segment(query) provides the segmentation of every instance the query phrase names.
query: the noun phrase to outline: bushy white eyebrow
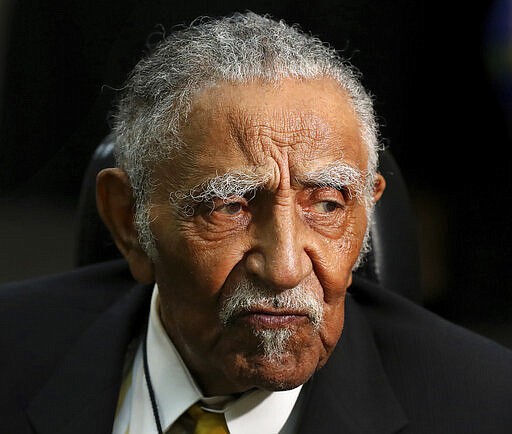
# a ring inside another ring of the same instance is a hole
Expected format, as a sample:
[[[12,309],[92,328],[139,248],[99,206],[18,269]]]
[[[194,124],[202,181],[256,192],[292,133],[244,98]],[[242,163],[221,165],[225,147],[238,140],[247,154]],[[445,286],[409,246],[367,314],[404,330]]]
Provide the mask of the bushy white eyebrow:
[[[253,170],[242,171],[234,170],[208,179],[188,190],[177,190],[169,193],[169,200],[172,206],[181,214],[189,217],[195,214],[195,205],[202,203],[207,203],[216,199],[227,200],[232,197],[245,197],[249,196],[249,200],[253,198],[257,190],[266,184],[272,175],[259,173]],[[298,184],[317,187],[328,187],[347,191],[350,197],[360,198],[364,191],[364,176],[359,170],[345,163],[333,162],[317,170],[298,175],[294,179]]]
[[[180,212],[186,216],[192,216],[194,212],[194,204],[206,203],[216,198],[226,200],[234,196],[242,197],[248,195],[254,197],[256,190],[266,183],[271,175],[258,173],[255,171],[243,171],[235,170],[210,178],[186,191],[182,190],[174,191],[169,194],[170,203]]]
[[[351,197],[361,198],[365,189],[365,176],[361,171],[346,163],[335,161],[317,170],[308,172],[304,174],[294,177],[297,183],[317,187],[328,187],[340,190],[346,190]]]

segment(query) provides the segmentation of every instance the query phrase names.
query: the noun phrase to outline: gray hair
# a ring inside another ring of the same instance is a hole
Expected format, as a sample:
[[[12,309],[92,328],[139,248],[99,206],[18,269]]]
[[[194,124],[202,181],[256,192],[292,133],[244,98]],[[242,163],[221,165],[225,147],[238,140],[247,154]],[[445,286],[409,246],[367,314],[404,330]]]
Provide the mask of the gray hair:
[[[217,19],[202,18],[166,37],[156,45],[152,53],[139,61],[128,78],[113,118],[114,151],[117,163],[129,176],[135,199],[136,224],[141,245],[152,259],[156,258],[155,243],[149,225],[150,197],[153,189],[152,174],[157,162],[168,158],[182,147],[180,130],[190,111],[193,99],[201,90],[220,82],[246,83],[257,79],[272,83],[287,78],[313,79],[327,77],[336,80],[347,92],[360,122],[362,139],[368,148],[367,193],[371,197],[379,150],[378,129],[371,97],[361,84],[359,72],[335,50],[316,38],[301,31],[297,25],[292,25],[250,12]],[[369,221],[373,210],[372,200],[366,200]]]

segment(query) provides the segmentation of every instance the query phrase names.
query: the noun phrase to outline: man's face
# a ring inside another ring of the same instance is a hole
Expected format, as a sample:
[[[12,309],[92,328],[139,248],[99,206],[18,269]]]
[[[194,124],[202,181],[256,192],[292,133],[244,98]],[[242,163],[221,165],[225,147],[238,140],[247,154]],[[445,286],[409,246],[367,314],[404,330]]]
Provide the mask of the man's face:
[[[160,313],[165,328],[192,373],[206,394],[224,394],[241,392],[256,387],[277,390],[293,388],[303,383],[326,362],[341,334],[344,318],[344,302],[347,288],[351,282],[351,269],[359,254],[366,227],[366,214],[360,191],[365,182],[367,154],[359,133],[358,122],[345,94],[334,81],[327,79],[303,81],[288,79],[275,86],[257,82],[249,84],[223,84],[205,90],[196,98],[182,133],[185,145],[181,156],[159,165],[155,175],[157,187],[152,199],[151,224],[159,256],[153,266],[160,293]]]

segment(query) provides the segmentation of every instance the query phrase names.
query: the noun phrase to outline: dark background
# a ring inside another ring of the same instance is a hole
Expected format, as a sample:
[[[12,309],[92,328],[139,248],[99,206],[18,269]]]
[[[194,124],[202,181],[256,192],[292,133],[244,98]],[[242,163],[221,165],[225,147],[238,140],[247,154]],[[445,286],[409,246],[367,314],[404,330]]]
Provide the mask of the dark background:
[[[418,221],[417,228],[423,272],[422,289],[426,306],[443,316],[512,347],[511,234],[509,222],[511,121],[512,117],[512,53],[512,35],[512,9],[510,0],[481,1],[447,9],[448,2],[399,0],[279,1],[151,1],[12,1],[5,1],[0,12],[0,97],[0,281],[18,280],[73,268],[74,262],[75,213],[82,177],[91,153],[108,131],[108,115],[115,92],[144,51],[148,35],[190,21],[199,15],[220,15],[248,9],[296,23],[346,53],[364,74],[364,83],[375,96],[384,139],[398,161],[409,187]]]

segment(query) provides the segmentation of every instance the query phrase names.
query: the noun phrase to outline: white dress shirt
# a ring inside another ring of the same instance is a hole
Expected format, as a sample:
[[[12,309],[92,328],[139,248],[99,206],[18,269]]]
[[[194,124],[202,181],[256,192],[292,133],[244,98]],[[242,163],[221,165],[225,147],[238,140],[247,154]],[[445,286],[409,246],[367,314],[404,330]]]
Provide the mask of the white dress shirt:
[[[302,386],[287,391],[273,392],[257,389],[247,392],[235,400],[224,397],[204,397],[163,327],[158,312],[158,288],[155,284],[152,296],[147,337],[147,350],[149,371],[155,395],[162,428],[164,432],[193,404],[201,399],[206,406],[227,400],[227,402],[220,411],[224,413],[230,434],[287,434],[295,431],[297,411],[293,411]],[[123,400],[119,403],[112,434],[158,434],[156,424],[144,375],[142,349],[142,344],[139,344],[133,364],[127,390]]]

